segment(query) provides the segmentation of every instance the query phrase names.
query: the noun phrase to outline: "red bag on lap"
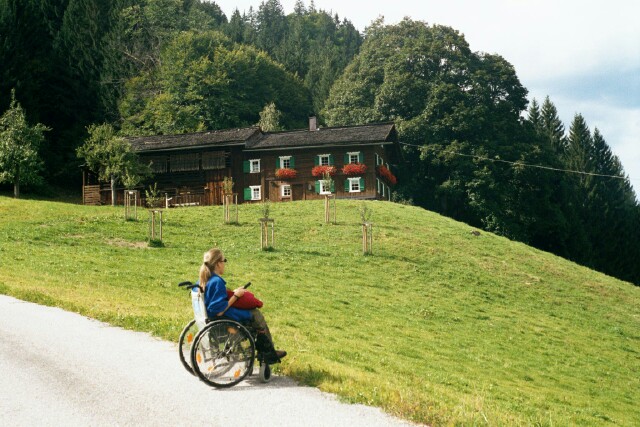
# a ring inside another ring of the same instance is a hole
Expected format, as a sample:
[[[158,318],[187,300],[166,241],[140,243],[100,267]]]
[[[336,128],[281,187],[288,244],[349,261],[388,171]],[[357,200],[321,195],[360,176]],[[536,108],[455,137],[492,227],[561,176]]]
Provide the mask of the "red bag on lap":
[[[256,298],[251,292],[245,291],[244,295],[235,302],[232,307],[240,309],[244,309],[249,310],[257,308],[261,308],[263,306],[263,302]],[[232,290],[227,289],[227,297],[229,300],[234,293]]]

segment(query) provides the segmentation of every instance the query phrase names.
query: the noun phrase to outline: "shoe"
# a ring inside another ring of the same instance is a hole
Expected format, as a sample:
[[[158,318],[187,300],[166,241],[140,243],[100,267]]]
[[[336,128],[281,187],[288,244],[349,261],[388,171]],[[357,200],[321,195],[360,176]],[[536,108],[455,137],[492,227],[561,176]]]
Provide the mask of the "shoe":
[[[283,358],[287,355],[287,351],[275,350],[273,351],[264,353],[263,356],[263,362],[269,365],[280,363],[282,358]]]

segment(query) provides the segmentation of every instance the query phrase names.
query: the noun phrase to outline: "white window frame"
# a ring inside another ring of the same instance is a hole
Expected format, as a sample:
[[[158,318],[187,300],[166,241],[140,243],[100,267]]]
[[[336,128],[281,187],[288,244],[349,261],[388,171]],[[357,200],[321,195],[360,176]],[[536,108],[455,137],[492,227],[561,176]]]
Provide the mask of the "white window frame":
[[[329,166],[330,164],[330,154],[320,154],[322,155],[318,155],[319,159],[319,165],[322,166]],[[323,164],[323,159],[326,159],[326,165],[324,162]]]
[[[385,187],[386,187],[383,183],[382,185],[382,191],[381,193],[382,197],[385,197]]]
[[[261,186],[257,185],[259,186],[252,186],[248,187],[251,189],[251,200],[253,201],[258,200],[262,200],[261,190]],[[256,195],[256,191],[257,189],[257,193]]]
[[[381,188],[381,182],[379,178],[376,178],[377,189],[377,193],[380,194],[382,193]]]
[[[250,173],[260,173],[261,169],[260,164],[260,159],[251,159],[249,160],[250,164]]]
[[[359,163],[360,152],[348,152],[347,154],[349,158],[349,164]],[[355,156],[355,161],[353,161],[353,156]]]
[[[318,181],[320,182],[320,193],[318,194],[323,195],[332,194],[330,184],[328,183],[323,179]]]
[[[291,185],[286,184],[281,186],[281,196],[284,198],[290,198],[292,195],[291,189]],[[287,191],[288,189],[288,195],[287,193],[286,189]]]
[[[291,165],[291,157],[293,156],[281,156],[279,157],[280,161],[280,168],[291,168],[290,163]],[[285,166],[285,162],[286,160],[289,164]]]
[[[357,178],[348,178],[349,184],[349,193],[353,193],[362,192],[362,190],[360,187],[360,177],[355,177]],[[354,190],[354,185],[357,185],[358,190]]]

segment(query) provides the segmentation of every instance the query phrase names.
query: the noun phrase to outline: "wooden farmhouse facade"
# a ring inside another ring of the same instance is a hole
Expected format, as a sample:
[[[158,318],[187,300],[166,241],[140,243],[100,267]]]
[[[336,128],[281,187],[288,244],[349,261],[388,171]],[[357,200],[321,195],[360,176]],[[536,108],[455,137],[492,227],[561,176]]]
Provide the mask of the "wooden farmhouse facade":
[[[223,179],[230,176],[234,182],[233,192],[237,193],[238,203],[270,200],[274,202],[319,199],[330,193],[337,198],[371,199],[388,200],[395,181],[390,165],[399,163],[401,157],[396,129],[393,123],[373,124],[356,126],[317,128],[312,117],[309,129],[279,132],[263,132],[257,127],[175,135],[163,135],[128,138],[143,163],[151,164],[153,176],[146,184],[157,183],[158,190],[165,197],[167,206],[203,205],[217,205],[223,202]],[[109,204],[111,196],[106,183],[99,183],[86,171],[83,178],[83,198],[85,204]],[[321,172],[330,172],[333,183],[330,189]],[[124,193],[120,188],[117,203],[123,203]]]

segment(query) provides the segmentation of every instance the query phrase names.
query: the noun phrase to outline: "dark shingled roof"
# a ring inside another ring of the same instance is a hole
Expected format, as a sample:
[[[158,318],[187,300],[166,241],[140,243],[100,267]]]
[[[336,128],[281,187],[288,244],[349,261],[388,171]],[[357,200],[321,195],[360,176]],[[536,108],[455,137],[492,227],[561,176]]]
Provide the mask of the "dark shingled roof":
[[[245,128],[225,130],[211,131],[196,133],[169,135],[159,135],[127,138],[134,150],[139,152],[187,148],[192,147],[219,146],[241,144],[245,144],[261,132],[258,127]]]
[[[274,149],[281,148],[302,147],[329,145],[343,145],[366,144],[385,142],[393,142],[397,137],[396,131],[393,123],[384,123],[380,124],[375,124],[341,127],[320,128],[318,131],[300,130],[285,132],[264,133],[261,137],[247,142],[246,150]]]
[[[397,133],[393,123],[383,123],[353,126],[321,128],[315,131],[302,130],[268,133],[262,133],[258,127],[203,132],[186,134],[133,137],[127,138],[135,151],[141,152],[182,149],[187,148],[199,148],[212,146],[245,145],[246,150],[259,150],[285,148],[300,148],[329,145],[356,145],[360,144],[389,143],[397,140]]]

